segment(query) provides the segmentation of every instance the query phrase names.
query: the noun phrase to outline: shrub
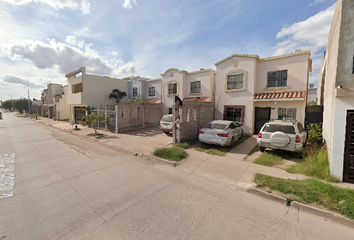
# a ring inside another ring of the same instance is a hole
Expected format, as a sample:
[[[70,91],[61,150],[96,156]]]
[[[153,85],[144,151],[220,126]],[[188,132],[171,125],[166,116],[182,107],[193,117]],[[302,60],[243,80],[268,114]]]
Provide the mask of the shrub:
[[[171,148],[160,148],[156,150],[155,149],[154,155],[161,158],[168,159],[172,161],[179,161],[187,157],[189,155],[181,148],[177,147],[173,147]]]
[[[322,123],[313,123],[315,124],[310,124],[306,127],[308,127],[308,134],[307,143],[310,145],[321,145],[323,141],[322,132]]]

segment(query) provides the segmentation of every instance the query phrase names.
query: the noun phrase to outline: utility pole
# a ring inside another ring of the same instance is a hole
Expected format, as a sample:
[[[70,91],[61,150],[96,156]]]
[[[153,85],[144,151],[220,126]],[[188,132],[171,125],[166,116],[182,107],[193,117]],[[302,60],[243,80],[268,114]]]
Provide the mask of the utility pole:
[[[28,86],[28,113],[30,116],[30,103],[29,90],[29,84]]]

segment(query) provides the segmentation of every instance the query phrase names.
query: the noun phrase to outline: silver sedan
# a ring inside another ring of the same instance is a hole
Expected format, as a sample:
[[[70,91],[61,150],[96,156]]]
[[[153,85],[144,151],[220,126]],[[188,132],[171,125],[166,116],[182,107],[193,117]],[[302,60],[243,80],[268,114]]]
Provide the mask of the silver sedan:
[[[238,140],[242,135],[243,134],[243,130],[241,124],[232,121],[222,120],[215,120],[206,124],[203,128],[199,130],[199,134],[198,138],[200,142],[211,144],[214,144],[224,146],[232,146],[234,142]]]

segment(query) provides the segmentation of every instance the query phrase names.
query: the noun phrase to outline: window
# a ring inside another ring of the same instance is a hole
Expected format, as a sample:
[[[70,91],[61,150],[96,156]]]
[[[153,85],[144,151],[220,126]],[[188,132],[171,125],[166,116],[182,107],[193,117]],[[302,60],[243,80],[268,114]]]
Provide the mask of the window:
[[[172,83],[168,84],[168,95],[172,95],[177,94],[177,83]]]
[[[133,90],[132,96],[134,97],[137,97],[138,95],[138,88],[137,87],[133,87],[132,91]]]
[[[148,94],[149,97],[154,97],[155,95],[155,87],[150,87],[148,88],[148,92],[149,96]]]
[[[191,82],[190,85],[190,93],[201,93],[201,82],[199,81],[194,81],[196,82]]]
[[[243,84],[244,74],[242,73],[236,73],[227,76],[227,90],[238,90],[243,89]]]
[[[238,122],[244,122],[245,116],[245,105],[224,105],[223,120],[226,120]]]
[[[287,86],[287,74],[288,76],[287,70],[283,70],[279,71],[269,72],[267,74],[267,88],[279,87],[283,87]]]
[[[299,133],[301,133],[305,130],[304,129],[301,123],[299,121],[298,126]]]
[[[296,120],[296,115],[297,109],[295,108],[279,108],[278,111],[278,119],[283,120]]]
[[[226,111],[226,120],[232,121],[241,122],[242,118],[242,109],[238,108],[227,108]]]
[[[172,108],[168,108],[168,114],[172,114]]]

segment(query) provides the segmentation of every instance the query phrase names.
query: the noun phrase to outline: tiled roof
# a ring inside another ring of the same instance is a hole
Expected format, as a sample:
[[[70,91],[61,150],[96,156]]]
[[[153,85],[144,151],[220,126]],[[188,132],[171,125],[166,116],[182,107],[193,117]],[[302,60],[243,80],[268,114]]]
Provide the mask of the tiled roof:
[[[161,99],[149,99],[149,102],[152,103],[161,103]]]
[[[209,97],[190,97],[188,98],[184,98],[183,101],[197,101],[195,102],[201,101],[205,101],[209,100]]]
[[[266,92],[258,93],[254,94],[253,99],[288,99],[305,98],[306,94],[306,91],[284,91],[282,92]]]

